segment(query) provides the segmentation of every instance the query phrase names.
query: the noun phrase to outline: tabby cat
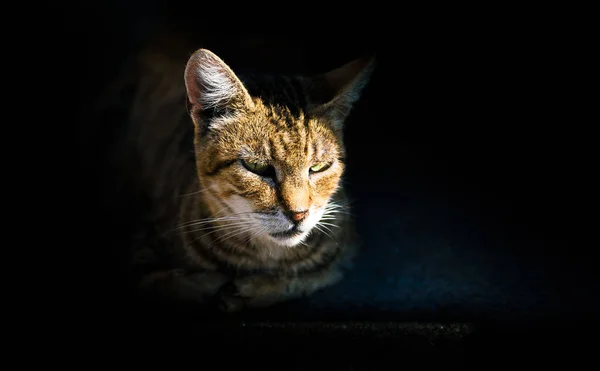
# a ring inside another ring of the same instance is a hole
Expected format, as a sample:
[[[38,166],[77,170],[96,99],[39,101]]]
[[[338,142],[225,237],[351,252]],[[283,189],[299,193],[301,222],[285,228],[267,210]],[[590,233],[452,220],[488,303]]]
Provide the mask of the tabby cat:
[[[374,58],[360,58],[328,73],[309,77],[263,76],[237,76],[225,62],[209,50],[201,49],[192,54],[185,66],[157,53],[147,52],[140,60],[140,80],[129,115],[130,126],[124,138],[119,164],[127,166],[127,173],[137,184],[136,192],[146,198],[152,206],[148,214],[155,234],[154,243],[145,242],[136,247],[132,257],[138,279],[137,286],[143,292],[173,299],[216,303],[227,312],[266,306],[307,295],[338,282],[356,250],[356,239],[350,222],[347,201],[341,185],[345,154],[342,132],[344,122],[368,81],[374,68]]]

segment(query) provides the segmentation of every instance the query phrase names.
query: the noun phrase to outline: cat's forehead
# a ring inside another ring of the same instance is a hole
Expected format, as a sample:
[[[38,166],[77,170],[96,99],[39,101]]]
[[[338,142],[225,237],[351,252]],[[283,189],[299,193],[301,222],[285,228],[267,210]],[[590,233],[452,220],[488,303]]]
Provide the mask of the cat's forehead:
[[[247,119],[245,123],[236,125],[242,140],[245,154],[277,160],[282,163],[297,164],[315,157],[322,157],[328,155],[337,156],[339,148],[335,135],[324,123],[301,112],[296,114],[284,106],[263,106]]]
[[[269,104],[265,103],[258,98],[255,102],[256,113],[255,118],[271,125],[273,129],[279,132],[296,132],[305,127],[310,119],[301,108],[280,104]]]
[[[294,117],[286,116],[266,116],[262,123],[269,128],[264,131],[268,132],[268,140],[275,145],[278,145],[284,148],[295,149],[299,149],[309,144],[314,146],[320,143],[331,142],[335,142],[335,137],[325,124],[317,119],[302,115]]]

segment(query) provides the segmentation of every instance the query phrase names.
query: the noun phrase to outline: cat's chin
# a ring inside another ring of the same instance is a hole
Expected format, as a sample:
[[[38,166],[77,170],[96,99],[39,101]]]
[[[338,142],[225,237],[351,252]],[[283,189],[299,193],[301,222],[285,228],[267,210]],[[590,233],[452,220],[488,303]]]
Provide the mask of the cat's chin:
[[[287,247],[287,248],[296,246],[302,243],[306,238],[308,234],[307,232],[301,232],[303,233],[298,233],[291,236],[286,236],[277,234],[268,236],[269,242],[274,245],[283,247]]]

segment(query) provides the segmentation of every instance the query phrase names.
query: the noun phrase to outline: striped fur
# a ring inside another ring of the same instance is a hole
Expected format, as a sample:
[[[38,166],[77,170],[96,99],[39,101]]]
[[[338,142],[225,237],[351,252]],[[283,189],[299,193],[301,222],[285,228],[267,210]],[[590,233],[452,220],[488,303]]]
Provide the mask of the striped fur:
[[[132,257],[139,274],[139,286],[146,292],[199,303],[217,297],[222,310],[233,311],[249,307],[261,307],[310,294],[341,280],[343,268],[351,261],[357,245],[341,180],[343,174],[345,151],[342,139],[343,123],[368,80],[373,64],[371,60],[360,59],[330,73],[312,77],[262,76],[237,76],[219,57],[202,48],[192,55],[184,69],[178,61],[150,51],[140,58],[138,91],[131,110],[129,131],[123,138],[119,160],[131,182],[135,181],[137,191],[151,202],[150,220],[156,234],[153,242],[137,245]],[[260,162],[271,166],[272,172],[265,177],[248,170],[241,160]],[[321,162],[327,164],[323,172],[310,172],[309,167]],[[294,227],[293,212],[306,212],[303,220]],[[296,235],[282,236],[295,227]]]

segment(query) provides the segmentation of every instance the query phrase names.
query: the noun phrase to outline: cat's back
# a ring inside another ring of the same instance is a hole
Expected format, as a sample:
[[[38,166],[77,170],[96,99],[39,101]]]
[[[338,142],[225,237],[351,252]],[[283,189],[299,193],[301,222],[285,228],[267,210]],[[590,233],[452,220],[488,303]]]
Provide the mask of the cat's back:
[[[132,76],[125,76],[135,87],[134,99],[131,103],[128,126],[129,132],[134,138],[127,138],[138,143],[138,150],[143,152],[152,149],[151,143],[156,141],[159,146],[161,141],[170,141],[179,132],[186,128],[190,129],[189,118],[187,117],[186,106],[185,86],[183,77],[188,48],[181,42],[176,42],[177,38],[165,35],[153,40],[136,55],[132,62],[128,73]]]

